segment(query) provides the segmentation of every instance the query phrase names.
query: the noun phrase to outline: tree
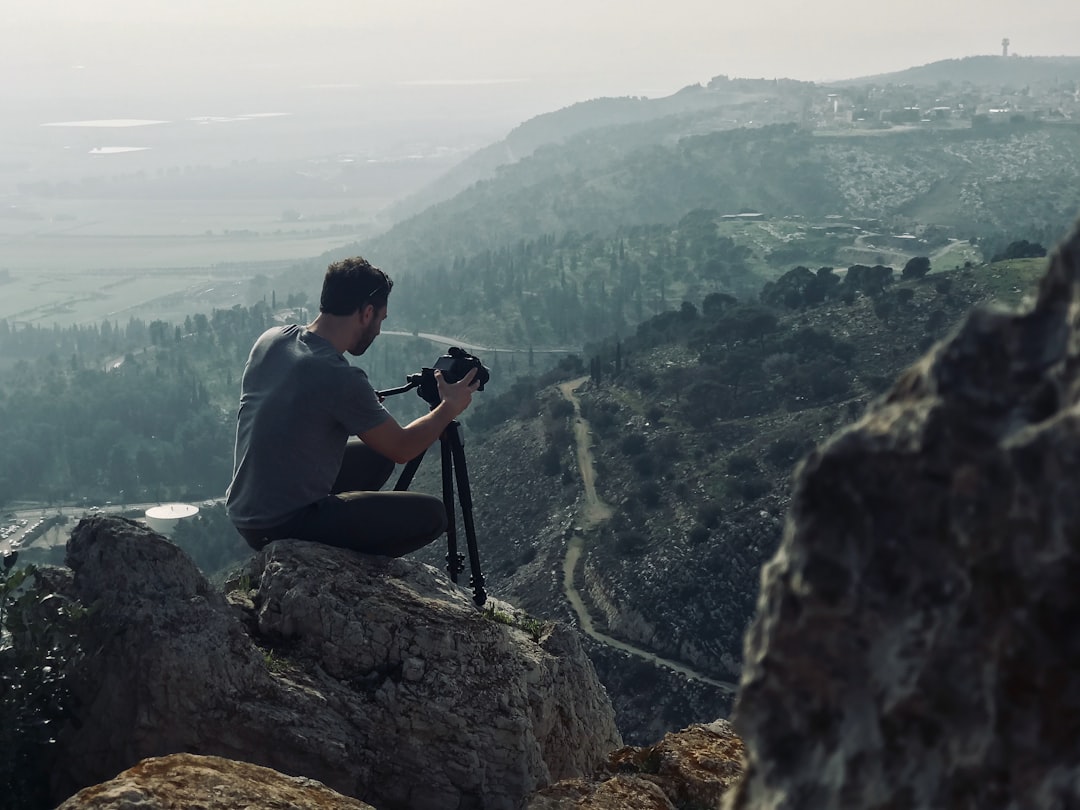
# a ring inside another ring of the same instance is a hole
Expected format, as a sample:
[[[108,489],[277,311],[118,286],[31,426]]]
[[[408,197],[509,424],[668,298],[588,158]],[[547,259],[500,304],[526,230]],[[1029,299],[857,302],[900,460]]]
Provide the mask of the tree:
[[[735,297],[725,293],[711,293],[702,300],[702,315],[709,319],[714,319],[720,316],[727,310],[737,305],[738,301]]]
[[[1038,258],[1045,257],[1047,253],[1046,249],[1042,245],[1024,240],[1018,240],[1011,243],[1000,253],[993,256],[991,261],[995,262],[1004,260],[1030,258]]]
[[[929,258],[924,256],[916,256],[909,260],[905,265],[902,271],[902,279],[920,279],[927,275],[931,269],[931,263]]]
[[[774,312],[764,307],[749,305],[742,305],[729,311],[723,321],[714,328],[714,334],[727,339],[763,342],[765,337],[778,329],[778,318]]]

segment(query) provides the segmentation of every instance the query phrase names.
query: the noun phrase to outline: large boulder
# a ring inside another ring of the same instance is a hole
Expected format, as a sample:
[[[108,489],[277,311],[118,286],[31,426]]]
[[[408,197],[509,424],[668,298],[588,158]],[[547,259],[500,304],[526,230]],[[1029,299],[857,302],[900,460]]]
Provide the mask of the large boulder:
[[[733,800],[734,808],[965,808],[1076,807],[1080,803],[1080,498],[1080,241],[1079,230],[1056,253],[1029,313],[975,311],[953,337],[935,347],[856,423],[812,453],[798,471],[789,518],[780,550],[764,570],[757,616],[746,638],[744,671],[732,721],[746,743],[747,773]]]
[[[229,599],[210,585],[182,550],[141,525],[115,518],[92,518],[79,523],[68,544],[69,594],[91,609],[80,630],[85,657],[71,677],[81,708],[60,739],[55,785],[58,797],[109,779],[145,758],[186,751],[244,761],[317,780],[339,792],[383,808],[518,808],[524,796],[552,781],[590,772],[621,744],[611,705],[574,633],[561,625],[536,623],[503,603],[478,610],[468,593],[431,567],[413,561],[364,556],[322,545],[291,541],[276,542],[258,554]]]
[[[175,754],[165,757],[146,759],[103,784],[85,788],[61,804],[57,810],[189,810],[247,810],[251,808],[288,808],[292,810],[375,810],[370,805],[341,795],[313,780],[301,777],[287,777],[267,768],[221,758],[186,754]]]

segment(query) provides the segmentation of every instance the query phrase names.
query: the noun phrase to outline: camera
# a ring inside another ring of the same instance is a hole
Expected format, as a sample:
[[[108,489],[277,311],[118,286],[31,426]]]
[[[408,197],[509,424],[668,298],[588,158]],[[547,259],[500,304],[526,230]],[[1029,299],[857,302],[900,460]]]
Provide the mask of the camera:
[[[477,369],[475,380],[480,382],[477,390],[483,390],[485,384],[490,380],[490,372],[477,357],[458,347],[450,347],[447,354],[438,358],[433,367],[433,371],[441,371],[445,380],[451,383],[459,381],[473,368]]]
[[[478,369],[474,381],[480,382],[477,390],[483,390],[490,377],[490,372],[477,357],[458,347],[450,347],[445,355],[440,356],[431,368],[424,368],[419,376],[413,375],[407,379],[418,384],[418,394],[434,407],[441,401],[436,380],[434,375],[435,371],[441,371],[444,379],[450,383],[458,382],[473,368]]]

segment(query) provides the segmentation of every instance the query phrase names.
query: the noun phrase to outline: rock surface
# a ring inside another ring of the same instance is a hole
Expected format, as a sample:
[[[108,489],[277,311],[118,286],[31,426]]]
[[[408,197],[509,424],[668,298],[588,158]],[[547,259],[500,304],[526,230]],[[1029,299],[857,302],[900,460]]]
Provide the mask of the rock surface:
[[[115,518],[91,518],[80,523],[69,542],[70,594],[92,610],[81,633],[87,655],[73,676],[81,707],[76,721],[61,736],[56,774],[57,798],[108,779],[145,758],[181,752],[227,757],[318,780],[339,792],[384,808],[517,808],[524,796],[552,781],[592,772],[620,742],[610,704],[574,634],[562,625],[531,623],[507,605],[495,603],[496,612],[476,609],[469,593],[423,563],[357,555],[321,545],[288,541],[273,544],[254,557],[243,587],[226,597],[214,589],[182,551],[138,524]]]
[[[1080,375],[1080,229],[1057,250],[1032,310],[1024,315],[976,310],[953,337],[936,346],[855,424],[812,453],[799,470],[782,548],[764,570],[757,617],[747,637],[744,672],[732,722],[747,743],[747,774],[732,803],[733,808],[1066,808],[1080,804],[1080,587]]]
[[[674,810],[678,808],[720,808],[723,798],[742,774],[743,744],[726,721],[721,720],[707,725],[695,725],[676,733],[670,733],[654,746],[621,748],[612,754],[603,773],[591,779],[567,780],[540,790],[530,798],[525,810],[571,810],[576,807],[594,810]]]
[[[370,805],[341,795],[313,780],[300,777],[287,777],[267,768],[221,758],[186,754],[175,754],[169,756],[144,760],[106,783],[84,789],[61,804],[57,810],[174,810],[248,810],[253,807],[262,810],[375,810]]]

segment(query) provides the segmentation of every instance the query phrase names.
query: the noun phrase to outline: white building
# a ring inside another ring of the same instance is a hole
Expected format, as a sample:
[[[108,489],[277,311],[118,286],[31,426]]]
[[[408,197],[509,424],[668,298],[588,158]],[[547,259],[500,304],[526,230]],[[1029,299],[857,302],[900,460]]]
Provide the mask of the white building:
[[[192,518],[200,512],[197,506],[181,503],[169,503],[148,508],[145,512],[145,519],[150,528],[163,535],[170,536],[174,528],[179,521]]]

